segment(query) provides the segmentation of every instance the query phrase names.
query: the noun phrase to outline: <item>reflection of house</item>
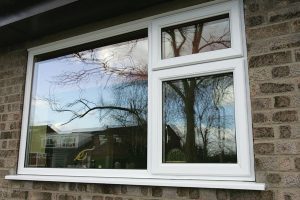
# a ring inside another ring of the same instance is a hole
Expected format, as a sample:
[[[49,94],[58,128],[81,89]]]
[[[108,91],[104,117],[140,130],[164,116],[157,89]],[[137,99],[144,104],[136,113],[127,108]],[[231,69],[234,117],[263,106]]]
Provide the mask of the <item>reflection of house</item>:
[[[132,126],[130,127],[117,127],[107,128],[103,130],[93,132],[93,138],[88,144],[87,142],[86,148],[96,147],[90,154],[89,158],[91,162],[93,162],[94,167],[105,168],[145,168],[147,163],[146,161],[147,147],[147,128],[140,126]]]
[[[50,125],[41,125],[39,126],[33,126],[30,128],[31,134],[31,140],[29,150],[30,150],[29,157],[29,166],[50,167],[50,166],[57,167],[62,167],[61,163],[64,163],[67,158],[68,160],[69,154],[73,155],[76,150],[87,142],[87,140],[91,140],[91,135],[87,132],[79,133],[81,132],[59,134],[57,130],[53,129]]]
[[[30,144],[30,148],[29,146],[30,151],[28,159],[29,160],[28,163],[29,166],[45,166],[46,160],[45,147],[46,146],[42,145],[42,141],[41,139],[46,137],[46,135],[50,135],[55,134],[57,133],[48,125],[41,125],[37,126],[31,126],[29,130],[30,132],[29,136],[31,136],[29,144]]]
[[[44,147],[49,148],[77,148],[84,144],[88,139],[89,141],[91,136],[89,133],[81,132],[83,133],[77,132],[73,133],[61,134],[56,134],[50,135],[52,134],[47,134],[45,138],[42,138],[42,143]]]
[[[45,146],[47,155],[47,166],[50,167],[66,167],[66,164],[72,162],[73,158],[73,155],[76,154],[78,148],[85,145],[85,144],[91,140],[91,136],[90,132],[71,132],[73,133],[53,134],[47,134],[45,138],[42,138],[43,144]]]
[[[176,127],[175,125],[167,125],[165,128],[165,135],[164,133],[165,139],[165,152],[169,152],[171,149],[175,149],[175,148],[183,150],[182,149],[182,140],[180,136],[180,132]]]
[[[119,127],[86,129],[76,130],[70,133],[59,133],[59,130],[54,130],[48,125],[44,125],[42,126],[34,126],[31,128],[32,134],[32,145],[29,150],[30,166],[49,167],[94,167],[113,168],[117,167],[128,168],[146,168],[147,137],[147,131],[146,127],[137,126],[125,127]],[[77,154],[83,150],[94,148],[91,152],[88,152],[88,157],[80,162],[74,160]],[[94,163],[91,165],[92,160]]]

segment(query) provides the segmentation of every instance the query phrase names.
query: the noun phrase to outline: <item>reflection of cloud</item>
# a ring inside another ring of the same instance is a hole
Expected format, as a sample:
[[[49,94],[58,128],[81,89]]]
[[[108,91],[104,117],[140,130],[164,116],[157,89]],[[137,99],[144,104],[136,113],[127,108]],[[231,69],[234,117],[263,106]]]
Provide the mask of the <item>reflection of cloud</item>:
[[[232,84],[231,86],[230,86],[225,90],[223,94],[225,95],[223,97],[219,104],[221,106],[233,106],[234,104],[234,89]]]
[[[218,127],[208,127],[203,124],[201,125],[203,132],[206,128],[208,131],[207,135],[209,144],[208,149],[210,153],[214,153],[219,150],[218,144],[222,141],[219,140],[219,131]],[[236,151],[236,141],[235,137],[236,137],[235,129],[234,127],[232,128],[221,128],[220,131],[222,139],[224,136],[224,142],[226,149],[231,151],[234,152]],[[186,126],[181,125],[183,124],[177,123],[179,124],[169,124],[176,134],[180,137],[182,142],[185,143],[187,134],[186,131]],[[203,141],[199,130],[200,128],[199,127],[195,127],[195,141],[196,145],[201,146],[203,145]]]
[[[48,102],[47,102],[44,100],[33,98],[35,99],[32,99],[31,105],[35,107],[36,108],[40,108],[38,109],[44,108],[48,108],[49,107]]]

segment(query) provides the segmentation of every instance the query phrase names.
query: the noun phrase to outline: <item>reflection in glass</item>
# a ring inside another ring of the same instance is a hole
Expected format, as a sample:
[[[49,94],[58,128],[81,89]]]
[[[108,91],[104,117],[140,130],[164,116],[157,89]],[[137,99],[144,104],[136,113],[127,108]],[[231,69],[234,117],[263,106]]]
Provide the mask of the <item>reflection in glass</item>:
[[[176,163],[180,162],[187,163],[237,163],[236,150],[234,110],[233,77],[232,72],[224,74],[205,76],[176,80],[164,81],[162,86],[163,88],[163,163]]]
[[[176,57],[204,52],[212,51],[221,49],[230,48],[231,44],[230,39],[230,33],[229,18],[227,14],[222,16],[207,19],[174,26],[168,27],[162,29],[162,59]]]
[[[146,169],[147,161],[147,63],[148,52],[147,38],[142,38],[89,50],[77,52],[57,58],[36,62],[34,66],[34,76],[32,88],[31,105],[25,167],[71,168]]]

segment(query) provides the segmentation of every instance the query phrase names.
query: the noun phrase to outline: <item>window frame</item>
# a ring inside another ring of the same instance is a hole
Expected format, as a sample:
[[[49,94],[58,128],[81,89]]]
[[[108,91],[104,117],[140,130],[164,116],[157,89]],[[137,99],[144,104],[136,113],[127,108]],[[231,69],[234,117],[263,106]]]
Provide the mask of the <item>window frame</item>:
[[[62,42],[58,41],[47,45],[43,45],[38,47],[32,48],[28,50],[28,58],[26,76],[24,100],[24,106],[23,110],[21,131],[20,148],[18,161],[18,165],[17,174],[24,175],[32,174],[46,176],[50,175],[53,176],[72,176],[83,177],[81,176],[90,177],[100,177],[115,178],[119,177],[126,178],[134,177],[145,178],[149,178],[148,165],[147,163],[147,169],[143,170],[110,169],[84,169],[62,168],[39,168],[25,167],[27,144],[29,120],[30,109],[31,103],[31,96],[33,85],[34,68],[34,64],[35,56],[67,48],[72,47],[91,42],[140,30],[148,28],[150,21],[146,20],[136,24],[128,23],[86,34],[67,39]],[[148,73],[150,70],[148,66]]]
[[[164,69],[174,67],[190,64],[209,62],[219,60],[229,59],[231,58],[242,57],[244,54],[243,50],[242,23],[239,10],[239,0],[233,0],[220,4],[209,6],[205,9],[196,9],[185,12],[164,17],[153,21],[152,26],[152,40],[153,44],[152,49],[152,65],[154,70]],[[197,54],[193,54],[182,56],[170,58],[162,59],[162,46],[161,33],[163,28],[186,23],[207,18],[218,16],[226,14],[229,14],[229,23],[231,43],[231,47],[223,49],[211,51],[203,52]]]
[[[150,108],[153,114],[153,115],[150,127],[155,127],[153,131],[155,134],[151,135],[152,147],[152,174],[163,174],[183,176],[190,176],[194,179],[202,179],[217,180],[217,179],[232,180],[255,181],[254,170],[251,166],[251,149],[249,141],[252,139],[249,133],[249,118],[243,113],[248,113],[247,98],[246,88],[245,69],[245,60],[241,58],[220,61],[184,66],[155,71],[152,74],[151,85],[152,95],[149,97],[152,98]],[[162,163],[162,157],[163,153],[162,146],[163,141],[162,118],[162,82],[172,80],[226,73],[231,72],[233,73],[235,116],[235,132],[237,152],[237,164],[221,163],[181,163],[177,164],[171,163]]]
[[[28,49],[28,57],[26,78],[24,100],[23,114],[21,130],[20,148],[16,175],[9,175],[4,178],[14,180],[62,181],[67,182],[101,183],[116,184],[150,185],[192,187],[215,188],[264,190],[265,186],[263,183],[254,183],[254,161],[251,129],[250,102],[248,85],[247,70],[244,71],[243,79],[246,87],[242,89],[246,96],[247,109],[248,129],[248,138],[247,142],[248,146],[247,166],[250,172],[245,176],[222,176],[221,174],[217,176],[199,176],[195,177],[187,174],[173,173],[159,173],[153,164],[152,160],[155,155],[154,147],[153,128],[153,120],[157,114],[155,110],[153,95],[153,80],[155,80],[155,71],[164,68],[195,64],[199,63],[215,61],[232,58],[243,57],[245,51],[245,42],[243,26],[243,19],[239,17],[237,25],[231,28],[231,32],[239,33],[237,43],[232,43],[231,45],[238,48],[229,48],[230,51],[219,54],[227,54],[220,57],[215,55],[208,59],[195,59],[189,62],[188,56],[184,56],[174,62],[169,59],[164,63],[158,60],[154,53],[158,49],[157,40],[157,23],[161,20],[165,18],[169,19],[177,15],[184,15],[184,13],[208,10],[211,14],[202,15],[201,18],[223,14],[225,12],[211,13],[216,9],[226,8],[230,7],[230,21],[233,16],[243,16],[242,5],[242,0],[233,0],[224,2],[216,0],[215,1],[162,14],[95,31],[62,40]],[[29,113],[31,101],[31,93],[33,77],[34,57],[38,55],[99,40],[143,29],[148,28],[149,57],[148,64],[148,122],[147,141],[148,145],[147,162],[147,170],[101,169],[79,169],[57,168],[33,168],[25,167],[25,155],[27,144],[27,134],[29,118]],[[242,67],[246,68],[247,64],[245,62]],[[178,24],[183,22],[177,21]],[[230,60],[225,62],[232,62]]]

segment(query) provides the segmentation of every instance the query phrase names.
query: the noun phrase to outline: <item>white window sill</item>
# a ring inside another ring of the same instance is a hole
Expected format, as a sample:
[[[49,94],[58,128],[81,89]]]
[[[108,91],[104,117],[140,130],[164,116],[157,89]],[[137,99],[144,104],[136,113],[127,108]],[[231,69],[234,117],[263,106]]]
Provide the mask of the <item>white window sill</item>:
[[[90,183],[113,184],[137,185],[152,186],[161,186],[182,187],[186,187],[209,188],[215,188],[215,189],[219,188],[223,189],[260,190],[265,190],[265,184],[263,183],[250,182],[236,181],[215,181],[193,180],[175,180],[143,178],[109,178],[83,177],[61,176],[53,176],[31,175],[8,175],[4,177],[7,180],[18,180],[41,181],[64,182],[71,182]]]

